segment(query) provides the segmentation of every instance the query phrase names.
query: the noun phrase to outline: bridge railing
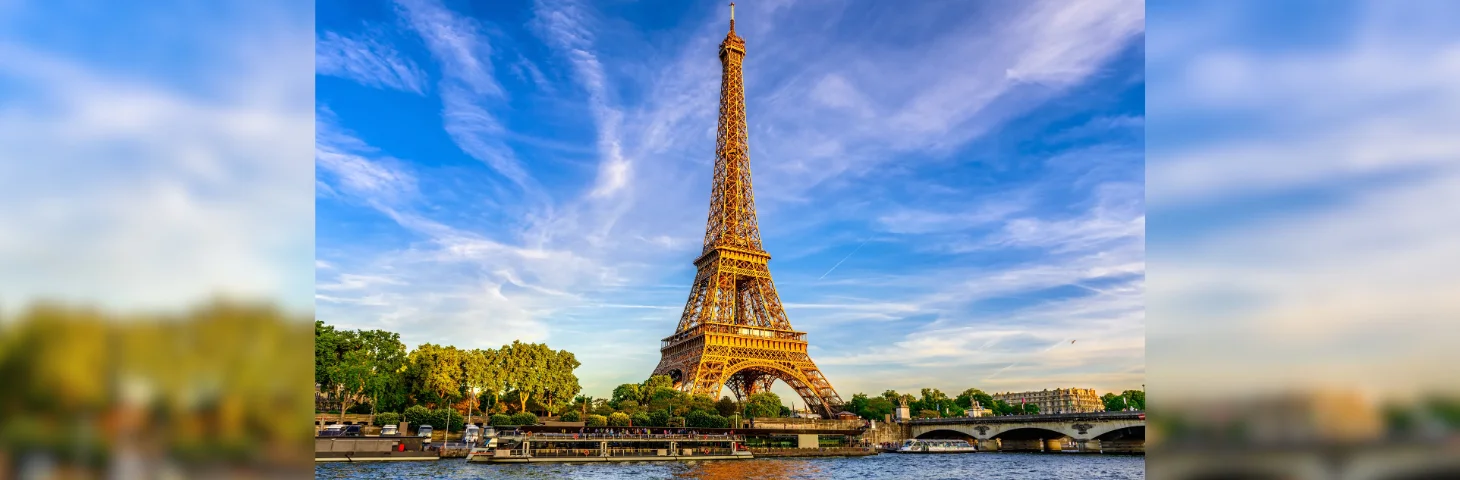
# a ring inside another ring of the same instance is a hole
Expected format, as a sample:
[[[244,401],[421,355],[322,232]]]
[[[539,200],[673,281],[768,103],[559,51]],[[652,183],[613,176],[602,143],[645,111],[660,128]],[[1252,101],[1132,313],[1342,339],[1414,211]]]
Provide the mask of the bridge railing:
[[[1046,421],[1101,420],[1144,420],[1144,411],[1119,411],[1117,412],[1098,412],[1055,414],[1014,415],[996,416],[913,419],[908,422],[914,425],[928,425],[951,424],[1016,422]]]

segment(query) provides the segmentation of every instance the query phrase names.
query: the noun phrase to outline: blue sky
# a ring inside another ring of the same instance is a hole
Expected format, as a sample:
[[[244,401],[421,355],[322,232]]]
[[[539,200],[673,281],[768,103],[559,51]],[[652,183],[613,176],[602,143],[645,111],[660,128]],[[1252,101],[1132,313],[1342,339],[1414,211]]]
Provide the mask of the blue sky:
[[[1140,388],[1144,374],[1144,8],[1140,2],[779,2],[748,2],[737,7],[737,31],[748,41],[745,78],[756,206],[774,277],[793,326],[809,333],[812,356],[841,394],[936,387],[952,394],[971,386],[993,391],[1080,386],[1106,391]],[[703,237],[710,185],[719,80],[716,46],[727,30],[728,9],[717,2],[318,2],[316,18],[316,306],[318,319],[345,327],[399,331],[409,347],[430,341],[470,348],[498,346],[518,338],[576,352],[586,393],[605,396],[614,384],[642,380],[659,360],[658,341],[677,325]]]
[[[88,304],[123,312],[181,310],[218,295],[268,301],[305,316],[313,309],[313,103],[313,15],[309,5],[291,1],[115,2],[0,0],[0,226],[0,313],[12,312],[40,298]]]
[[[1215,394],[1270,392],[1301,388],[1348,388],[1380,397],[1403,397],[1422,390],[1455,390],[1454,367],[1460,356],[1452,341],[1460,334],[1459,255],[1460,231],[1452,206],[1460,204],[1460,139],[1454,128],[1460,124],[1460,33],[1453,20],[1460,17],[1460,3],[1440,1],[1265,2],[1255,1],[1153,2],[1148,9],[1148,197],[1151,215],[1148,356],[1152,398],[1209,398]]]

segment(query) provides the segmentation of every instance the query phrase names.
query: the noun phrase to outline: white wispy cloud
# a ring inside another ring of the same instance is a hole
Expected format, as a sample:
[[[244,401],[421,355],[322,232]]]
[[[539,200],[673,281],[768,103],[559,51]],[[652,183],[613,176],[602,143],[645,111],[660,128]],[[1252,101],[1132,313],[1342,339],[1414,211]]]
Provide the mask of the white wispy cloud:
[[[335,32],[325,32],[316,42],[316,73],[323,75],[335,76],[352,80],[368,86],[393,89],[422,94],[426,88],[426,74],[413,62],[403,57],[392,47],[369,35],[353,38],[341,35]]]
[[[485,163],[530,195],[539,195],[539,189],[511,148],[500,139],[506,129],[491,109],[507,96],[495,77],[492,58],[495,51],[476,20],[453,13],[435,0],[398,0],[397,11],[406,22],[425,42],[434,59],[439,63],[444,77],[438,89],[443,106],[444,128],[460,148],[469,155]]]
[[[38,297],[83,302],[116,309],[174,310],[219,294],[279,301],[297,312],[311,309],[312,268],[313,177],[308,155],[312,142],[312,18],[309,8],[257,4],[226,19],[194,12],[167,11],[177,19],[155,36],[125,37],[129,49],[107,58],[89,56],[65,42],[65,38],[86,38],[90,42],[119,42],[116,29],[89,30],[82,24],[56,25],[45,43],[24,36],[29,29],[0,28],[0,82],[8,85],[0,100],[0,225],[0,307],[19,308]],[[38,22],[57,12],[42,4],[16,5],[4,22]],[[175,55],[163,56],[152,52],[170,52],[178,36],[218,40]],[[162,14],[145,6],[136,6],[135,15]],[[266,57],[254,48],[272,50]]]
[[[602,156],[595,185],[589,193],[590,197],[608,197],[627,187],[630,179],[633,162],[625,157],[619,131],[623,116],[621,110],[612,106],[608,97],[608,82],[602,64],[592,50],[595,38],[584,26],[591,14],[585,6],[569,1],[548,0],[535,2],[533,25],[540,36],[569,60],[576,79],[588,95],[588,104],[599,130],[598,149]]]
[[[343,191],[365,202],[383,202],[391,204],[405,200],[415,194],[416,178],[397,160],[381,155],[379,151],[336,125],[337,119],[328,109],[322,108],[317,115],[315,156],[316,164],[334,182],[326,184],[331,191]]]

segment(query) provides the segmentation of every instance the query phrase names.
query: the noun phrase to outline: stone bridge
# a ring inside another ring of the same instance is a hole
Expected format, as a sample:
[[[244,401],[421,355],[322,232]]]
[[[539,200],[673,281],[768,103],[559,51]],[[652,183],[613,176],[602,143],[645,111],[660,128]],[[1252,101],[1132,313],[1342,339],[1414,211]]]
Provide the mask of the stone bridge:
[[[1065,439],[1072,439],[1078,451],[1108,453],[1144,453],[1145,425],[1144,412],[1099,412],[1093,413],[925,419],[912,420],[908,423],[911,437],[923,439],[949,438],[976,441],[980,450],[1021,451],[1059,451],[1063,449]]]

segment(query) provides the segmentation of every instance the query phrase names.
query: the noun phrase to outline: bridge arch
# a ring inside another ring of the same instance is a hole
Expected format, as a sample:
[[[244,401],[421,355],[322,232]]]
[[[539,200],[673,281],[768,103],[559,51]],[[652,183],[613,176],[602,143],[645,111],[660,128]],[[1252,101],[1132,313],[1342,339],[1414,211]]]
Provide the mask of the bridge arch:
[[[1056,438],[1071,437],[1069,433],[1054,429],[1036,426],[1017,426],[1019,427],[1007,428],[1000,432],[989,437],[990,439],[1013,440],[1056,439]]]
[[[1101,440],[1136,439],[1144,439],[1145,435],[1145,425],[1113,425],[1105,427],[1094,429],[1089,432],[1089,438]]]
[[[976,442],[977,438],[967,432],[958,429],[948,428],[938,428],[940,429],[929,430],[915,436],[916,439],[964,440],[972,442]]]

